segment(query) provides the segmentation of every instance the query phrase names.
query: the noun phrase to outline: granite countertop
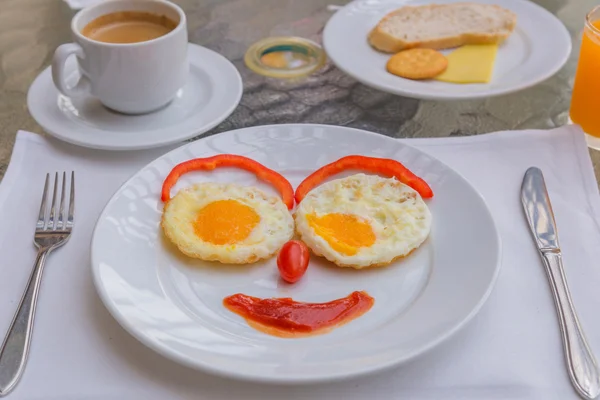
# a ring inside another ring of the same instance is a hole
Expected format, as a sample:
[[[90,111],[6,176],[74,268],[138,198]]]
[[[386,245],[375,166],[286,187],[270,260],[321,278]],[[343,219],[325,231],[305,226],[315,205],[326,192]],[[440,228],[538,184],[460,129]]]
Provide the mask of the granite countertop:
[[[191,41],[217,51],[234,62],[244,80],[244,94],[240,104],[233,114],[209,133],[262,124],[299,122],[344,125],[365,129],[396,137],[436,137],[474,135],[501,130],[528,129],[545,129],[560,126],[567,122],[570,97],[585,14],[596,4],[596,0],[533,0],[562,19],[573,38],[573,52],[565,67],[552,78],[532,88],[512,94],[488,99],[450,102],[423,101],[396,96],[365,87],[328,64],[319,72],[299,81],[285,81],[261,77],[248,70],[242,62],[244,53],[250,44],[266,36],[295,35],[319,41],[324,25],[332,13],[330,5],[343,5],[345,0],[175,0],[187,13]],[[0,16],[0,148],[0,177],[4,172],[10,158],[16,132],[21,129],[43,134],[43,130],[29,115],[26,103],[27,90],[32,81],[50,63],[56,46],[70,41],[69,22],[75,12],[61,0],[3,0]],[[600,152],[591,150],[596,176],[600,176]]]

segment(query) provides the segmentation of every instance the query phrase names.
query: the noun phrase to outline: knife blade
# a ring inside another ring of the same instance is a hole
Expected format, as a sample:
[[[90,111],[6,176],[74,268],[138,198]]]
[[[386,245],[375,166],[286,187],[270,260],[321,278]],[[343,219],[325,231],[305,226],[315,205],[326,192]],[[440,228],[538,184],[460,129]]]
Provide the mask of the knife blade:
[[[532,234],[545,267],[552,291],[558,316],[566,362],[570,379],[574,387],[580,396],[585,399],[595,399],[600,393],[600,371],[588,344],[578,319],[568,287],[562,261],[562,255],[559,243],[555,219],[542,171],[538,168],[532,167],[526,171],[521,188],[521,201]]]
[[[553,212],[543,176],[542,171],[535,167],[527,170],[522,184],[521,197],[522,202],[529,225],[537,244],[538,249],[547,249],[560,250],[557,234],[557,230]]]

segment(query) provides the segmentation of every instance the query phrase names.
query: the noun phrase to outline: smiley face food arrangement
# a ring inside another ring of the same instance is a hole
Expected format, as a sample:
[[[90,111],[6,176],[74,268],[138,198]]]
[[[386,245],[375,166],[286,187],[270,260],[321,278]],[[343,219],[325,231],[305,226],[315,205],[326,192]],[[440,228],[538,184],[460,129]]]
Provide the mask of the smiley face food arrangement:
[[[427,183],[395,160],[351,155],[321,167],[306,178],[295,191],[285,177],[253,160],[242,156],[223,154],[212,157],[193,159],[177,165],[169,174],[163,183],[161,199],[165,203],[161,223],[164,234],[187,257],[227,264],[250,264],[277,255],[277,265],[282,279],[291,284],[301,279],[309,265],[309,250],[338,266],[358,269],[385,266],[409,254],[420,246],[430,234],[432,216],[424,200],[433,196],[433,192]],[[244,318],[251,327],[270,335],[291,338],[326,333],[368,312],[375,300],[364,291],[356,290],[345,297],[322,303],[299,302],[289,298],[275,298],[263,299],[240,293],[229,295],[223,301],[224,307]],[[171,190],[181,175],[193,171],[209,171],[219,167],[243,168],[278,189],[280,197],[270,195],[255,187],[227,183],[205,182],[181,189],[171,199]],[[344,178],[325,181],[346,170],[363,171]],[[295,232],[300,240],[292,240]]]
[[[384,53],[394,54],[387,63],[386,70],[390,73],[408,79],[419,80],[432,79],[453,83],[488,83],[491,79],[498,47],[512,34],[516,25],[516,15],[511,11],[495,5],[464,2],[460,3],[405,6],[391,12],[382,18],[368,34],[368,41],[373,48]],[[445,56],[437,50],[456,49]]]

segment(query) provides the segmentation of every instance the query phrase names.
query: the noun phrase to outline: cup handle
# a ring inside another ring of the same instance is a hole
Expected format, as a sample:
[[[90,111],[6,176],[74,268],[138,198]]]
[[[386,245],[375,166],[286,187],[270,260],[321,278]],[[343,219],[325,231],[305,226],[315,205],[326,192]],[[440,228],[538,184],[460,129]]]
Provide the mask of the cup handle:
[[[82,73],[82,74],[77,84],[72,87],[66,86],[65,65],[67,60],[71,55],[75,55],[79,58],[85,58],[85,54],[81,46],[75,43],[68,43],[59,46],[55,51],[52,64],[52,78],[57,89],[64,95],[70,97],[79,97],[90,94],[91,87],[89,78]]]

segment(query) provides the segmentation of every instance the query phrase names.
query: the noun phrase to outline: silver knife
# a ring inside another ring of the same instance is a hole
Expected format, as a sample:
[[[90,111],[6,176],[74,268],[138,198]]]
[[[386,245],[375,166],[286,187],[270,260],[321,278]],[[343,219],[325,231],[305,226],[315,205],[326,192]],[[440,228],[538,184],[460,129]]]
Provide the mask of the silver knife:
[[[572,301],[565,276],[554,216],[542,172],[539,168],[533,167],[526,170],[521,189],[521,199],[527,219],[545,267],[554,298],[562,335],[563,345],[570,378],[579,395],[586,399],[595,399],[600,393],[600,374],[597,363],[590,349],[577,317]]]

